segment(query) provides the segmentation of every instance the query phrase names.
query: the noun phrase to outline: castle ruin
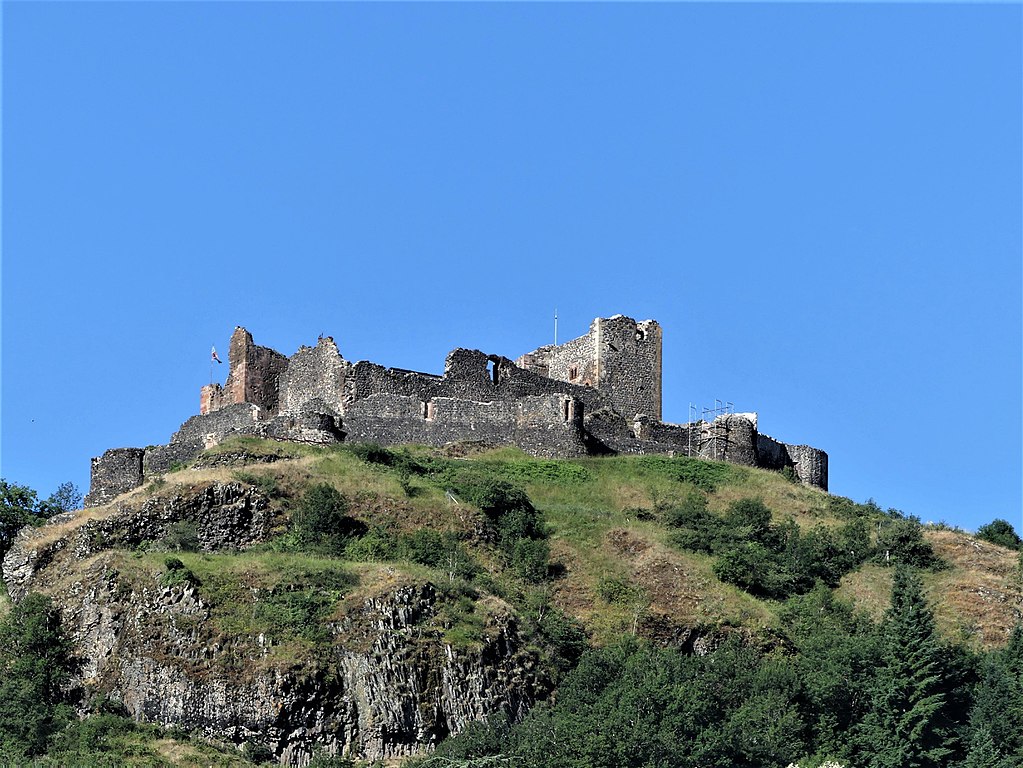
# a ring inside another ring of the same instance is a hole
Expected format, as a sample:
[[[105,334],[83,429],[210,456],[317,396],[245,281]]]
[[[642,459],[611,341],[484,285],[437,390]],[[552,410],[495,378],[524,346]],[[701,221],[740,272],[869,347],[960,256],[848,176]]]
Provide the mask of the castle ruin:
[[[514,360],[459,347],[448,354],[442,376],[361,362],[344,360],[332,338],[321,337],[315,347],[302,347],[290,357],[255,344],[249,331],[236,326],[229,347],[229,372],[225,385],[213,384],[201,387],[199,414],[185,421],[166,446],[112,449],[92,460],[91,488],[85,505],[96,506],[140,485],[146,476],[161,474],[232,435],[249,435],[306,443],[372,442],[387,445],[415,443],[437,446],[466,441],[497,445],[513,443],[534,456],[553,457],[647,453],[694,456],[777,470],[790,467],[801,482],[827,491],[828,459],[826,452],[804,445],[787,445],[757,431],[757,414],[724,414],[710,421],[673,424],[662,422],[662,332],[659,323],[618,316],[594,319],[588,334],[559,345],[543,346]]]

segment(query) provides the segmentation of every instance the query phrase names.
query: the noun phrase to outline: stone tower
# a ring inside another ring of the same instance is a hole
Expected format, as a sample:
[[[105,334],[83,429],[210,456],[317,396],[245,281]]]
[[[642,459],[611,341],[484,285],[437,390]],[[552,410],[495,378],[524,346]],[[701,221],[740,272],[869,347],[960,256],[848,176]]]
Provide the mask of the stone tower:
[[[659,421],[662,415],[662,332],[660,325],[654,320],[639,321],[620,315],[609,318],[598,318],[593,321],[588,334],[560,345],[548,345],[520,357],[516,362],[521,367],[553,379],[597,389],[616,411],[628,418],[641,414]]]

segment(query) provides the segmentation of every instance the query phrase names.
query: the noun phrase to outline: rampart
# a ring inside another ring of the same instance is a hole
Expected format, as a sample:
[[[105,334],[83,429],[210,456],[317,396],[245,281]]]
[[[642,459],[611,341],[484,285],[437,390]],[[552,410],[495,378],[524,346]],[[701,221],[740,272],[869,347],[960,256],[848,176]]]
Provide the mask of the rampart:
[[[655,453],[694,456],[777,470],[790,466],[800,482],[827,490],[828,456],[810,446],[785,444],[758,432],[756,414],[725,414],[713,420],[679,425],[661,422],[662,331],[658,323],[619,316],[594,319],[588,334],[563,344],[541,347],[516,359],[460,348],[449,353],[441,376],[344,359],[331,337],[321,337],[314,347],[302,347],[290,357],[254,343],[250,332],[237,326],[231,338],[226,383],[201,387],[199,414],[188,419],[163,447],[115,449],[92,460],[92,485],[87,505],[101,504],[142,483],[145,476],[165,472],[232,435],[252,435],[306,443],[375,442],[387,445],[418,443],[437,446],[463,441],[516,445],[534,455],[547,457]]]

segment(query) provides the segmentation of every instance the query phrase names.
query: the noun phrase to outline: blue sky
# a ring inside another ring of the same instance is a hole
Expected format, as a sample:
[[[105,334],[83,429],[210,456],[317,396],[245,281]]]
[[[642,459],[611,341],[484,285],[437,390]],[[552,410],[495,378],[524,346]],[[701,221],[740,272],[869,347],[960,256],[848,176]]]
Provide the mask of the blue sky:
[[[463,345],[513,357],[551,340],[553,309],[558,307],[562,340],[585,332],[592,317],[619,313],[659,320],[664,328],[664,412],[667,420],[686,421],[690,401],[704,407],[719,398],[759,413],[762,432],[829,451],[832,492],[971,528],[1000,516],[1021,525],[1021,5],[869,4],[494,4],[3,3],[2,474],[48,493],[67,478],[87,489],[89,458],[111,447],[162,443],[197,407],[211,343],[223,350],[236,323],[287,355],[323,333],[333,335],[346,358],[439,372],[448,349]]]

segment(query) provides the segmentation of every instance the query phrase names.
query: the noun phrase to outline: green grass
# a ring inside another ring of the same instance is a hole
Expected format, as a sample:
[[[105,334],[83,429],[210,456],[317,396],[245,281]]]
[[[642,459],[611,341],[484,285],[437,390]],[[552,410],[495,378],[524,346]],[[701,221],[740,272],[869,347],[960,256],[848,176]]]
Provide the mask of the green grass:
[[[484,598],[489,592],[519,603],[532,587],[519,579],[493,541],[479,535],[484,528],[479,512],[464,498],[454,503],[445,494],[468,474],[510,484],[524,490],[546,521],[556,577],[549,585],[554,603],[585,623],[598,644],[633,629],[642,611],[661,611],[681,624],[737,624],[752,628],[776,625],[777,603],[753,597],[716,579],[712,556],[681,550],[666,522],[666,510],[696,493],[706,498],[709,512],[722,514],[738,499],[761,499],[772,511],[775,525],[790,517],[804,529],[819,525],[836,527],[856,517],[871,520],[885,513],[874,504],[858,504],[790,481],[780,473],[704,460],[654,455],[551,460],[534,458],[514,447],[486,450],[467,458],[455,458],[431,447],[302,446],[243,438],[217,446],[219,451],[241,450],[252,455],[286,454],[294,458],[227,469],[225,476],[252,484],[270,493],[284,520],[307,487],[326,481],[350,501],[350,514],[366,524],[375,537],[394,542],[424,528],[454,536],[483,571],[467,575]],[[343,572],[363,577],[385,566],[411,578],[443,583],[449,578],[444,567],[428,568],[392,559],[403,555],[399,548],[354,547],[347,555],[388,561],[362,564],[305,558],[312,570],[286,587],[279,581],[303,556],[287,554],[288,561],[271,562],[267,546],[262,552],[187,562],[216,607],[216,622],[223,632],[265,632],[308,646],[319,638],[317,627],[354,587],[330,578]],[[466,610],[463,598],[453,595],[445,630],[456,643],[473,642],[479,635],[479,618]],[[870,572],[846,582],[843,592],[856,592],[869,610],[876,611],[874,594],[885,590],[880,575]],[[601,597],[602,585],[618,580],[635,599],[609,602]],[[258,595],[262,606],[254,609],[252,595]],[[662,574],[674,574],[671,584]]]
[[[248,552],[237,554],[180,553],[176,554],[195,584],[201,599],[211,607],[212,619],[220,635],[254,637],[261,634],[271,643],[282,644],[294,643],[311,646],[328,640],[327,620],[332,617],[343,597],[357,586],[359,580],[340,561],[307,555],[264,552]],[[182,583],[181,569],[167,568],[165,555],[147,554],[141,559],[150,569],[162,571],[163,584]]]

